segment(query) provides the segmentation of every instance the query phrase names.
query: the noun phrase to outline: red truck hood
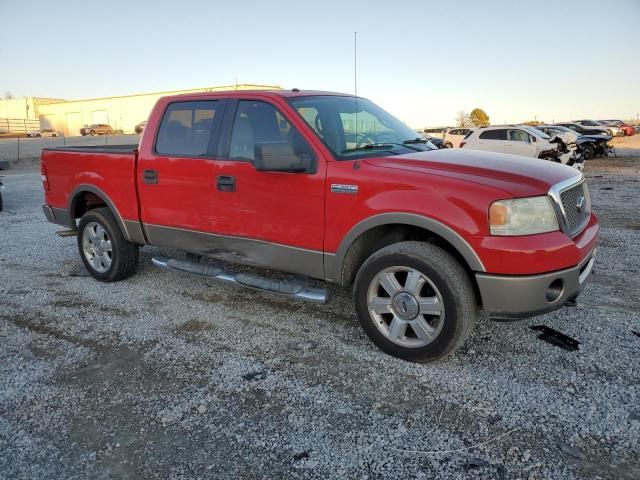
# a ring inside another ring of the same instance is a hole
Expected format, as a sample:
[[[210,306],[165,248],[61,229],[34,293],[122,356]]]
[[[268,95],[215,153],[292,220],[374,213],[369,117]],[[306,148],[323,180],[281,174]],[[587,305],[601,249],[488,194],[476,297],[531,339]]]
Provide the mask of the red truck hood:
[[[581,175],[578,171],[567,166],[535,158],[481,151],[458,149],[441,149],[395,156],[372,158],[363,161],[368,164],[386,168],[400,169],[413,172],[458,178],[500,189],[516,197],[546,194],[551,186],[567,179]]]

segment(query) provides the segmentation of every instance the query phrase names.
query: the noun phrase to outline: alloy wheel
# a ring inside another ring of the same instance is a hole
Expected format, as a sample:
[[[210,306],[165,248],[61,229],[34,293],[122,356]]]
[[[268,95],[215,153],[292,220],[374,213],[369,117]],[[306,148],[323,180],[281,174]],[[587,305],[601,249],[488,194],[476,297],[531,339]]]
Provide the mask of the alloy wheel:
[[[88,222],[82,233],[82,237],[83,253],[87,261],[96,272],[103,273],[108,271],[112,264],[113,260],[113,255],[111,241],[108,234],[102,225],[95,222]]]
[[[445,315],[445,308],[442,295],[429,277],[423,273],[413,268],[400,266],[395,266],[384,269],[373,278],[368,288],[367,303],[370,315],[379,331],[390,341],[404,347],[415,348],[423,347],[436,339],[443,327]]]

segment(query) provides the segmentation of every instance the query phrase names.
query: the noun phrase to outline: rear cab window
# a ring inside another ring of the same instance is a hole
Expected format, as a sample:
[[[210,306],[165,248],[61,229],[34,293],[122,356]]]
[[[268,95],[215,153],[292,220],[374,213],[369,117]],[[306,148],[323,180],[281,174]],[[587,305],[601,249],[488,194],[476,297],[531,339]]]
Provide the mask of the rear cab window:
[[[171,103],[167,108],[163,116],[157,135],[155,147],[155,153],[159,155],[176,156],[191,156],[200,157],[209,155],[213,150],[213,141],[219,127],[221,115],[216,115],[223,102],[216,100],[209,100],[205,101],[188,101]]]

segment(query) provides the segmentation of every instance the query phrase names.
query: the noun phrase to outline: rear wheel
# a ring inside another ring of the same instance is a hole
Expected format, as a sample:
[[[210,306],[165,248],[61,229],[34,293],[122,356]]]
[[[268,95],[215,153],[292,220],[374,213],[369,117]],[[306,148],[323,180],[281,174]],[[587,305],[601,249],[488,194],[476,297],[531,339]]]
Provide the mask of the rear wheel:
[[[433,361],[441,358],[456,350],[469,335],[476,317],[475,294],[469,277],[457,260],[446,251],[432,244],[411,241],[393,244],[378,251],[366,260],[357,275],[354,287],[354,303],[357,316],[363,328],[371,340],[386,353],[410,361]]]
[[[453,144],[451,142],[447,142],[443,145],[447,148],[453,148]]]
[[[96,132],[93,130],[91,130],[90,133],[91,136],[95,136]]]
[[[593,147],[589,146],[587,146],[583,148],[582,157],[585,161],[593,158],[595,154]]]
[[[128,242],[124,237],[113,214],[110,209],[105,207],[91,210],[82,216],[78,228],[78,247],[83,263],[91,275],[98,280],[106,282],[118,281],[127,278],[135,273],[138,264],[139,252],[138,245]]]

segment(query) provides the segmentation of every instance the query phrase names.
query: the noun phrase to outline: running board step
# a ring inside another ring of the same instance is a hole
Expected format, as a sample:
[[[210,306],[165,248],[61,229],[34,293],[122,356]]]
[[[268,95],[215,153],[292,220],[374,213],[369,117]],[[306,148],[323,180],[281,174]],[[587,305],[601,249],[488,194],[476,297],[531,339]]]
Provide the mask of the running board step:
[[[188,260],[163,257],[159,256],[152,259],[153,264],[158,267],[196,275],[231,283],[254,289],[268,292],[317,303],[327,303],[327,290],[310,287],[301,282],[285,280],[272,279],[253,274],[229,272],[218,266],[211,264],[203,264]]]
[[[61,237],[70,237],[79,235],[77,230],[72,230],[68,229],[70,230],[61,230],[56,232],[57,235]]]

